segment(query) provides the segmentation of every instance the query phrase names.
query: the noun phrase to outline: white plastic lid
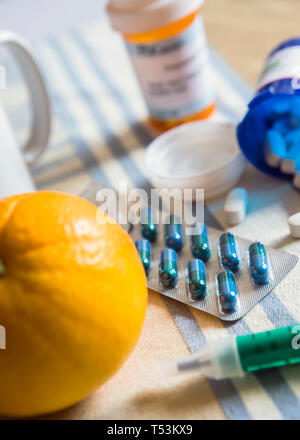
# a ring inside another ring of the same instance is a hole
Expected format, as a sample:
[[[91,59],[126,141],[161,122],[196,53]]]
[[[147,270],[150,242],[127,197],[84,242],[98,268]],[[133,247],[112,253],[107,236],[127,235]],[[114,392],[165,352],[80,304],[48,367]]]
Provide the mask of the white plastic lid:
[[[133,35],[157,29],[179,20],[190,14],[200,8],[204,1],[205,0],[110,0],[107,7],[107,11],[113,28],[124,34]]]
[[[147,174],[153,186],[157,188],[177,189],[204,189],[205,199],[218,196],[233,187],[240,177],[245,168],[246,160],[240,150],[236,138],[236,128],[233,124],[203,121],[196,121],[179,126],[161,135],[152,142],[147,149],[144,157]]]

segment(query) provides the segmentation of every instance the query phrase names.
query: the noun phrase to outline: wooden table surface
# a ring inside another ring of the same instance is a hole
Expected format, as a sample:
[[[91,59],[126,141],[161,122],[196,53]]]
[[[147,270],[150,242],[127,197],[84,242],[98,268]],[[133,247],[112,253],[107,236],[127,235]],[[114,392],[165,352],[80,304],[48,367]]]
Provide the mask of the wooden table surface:
[[[292,36],[300,35],[300,0],[207,0],[203,8],[203,12],[206,30],[208,35],[209,42],[229,63],[246,80],[254,87],[261,71],[265,58],[272,48],[282,41]]]

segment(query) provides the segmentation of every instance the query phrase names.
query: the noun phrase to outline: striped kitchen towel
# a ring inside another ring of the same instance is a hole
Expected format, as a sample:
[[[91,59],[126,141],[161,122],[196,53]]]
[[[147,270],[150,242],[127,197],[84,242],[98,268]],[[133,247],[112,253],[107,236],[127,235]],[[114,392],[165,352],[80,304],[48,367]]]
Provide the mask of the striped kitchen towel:
[[[145,327],[137,348],[118,374],[88,399],[75,407],[56,414],[54,418],[158,419],[300,419],[300,378],[298,366],[256,373],[244,379],[215,381],[200,377],[180,377],[162,381],[157,375],[155,368],[157,361],[194,352],[204,345],[206,341],[232,334],[242,334],[261,331],[298,322],[300,317],[300,269],[298,265],[283,282],[245,317],[234,323],[228,323],[150,291]],[[104,20],[95,23],[84,29],[69,31],[59,37],[40,42],[35,49],[47,81],[53,108],[53,128],[49,148],[32,172],[38,188],[60,190],[78,194],[94,179],[116,188],[120,180],[127,179],[129,187],[150,187],[143,170],[143,156],[145,148],[155,136],[147,121],[147,112],[121,39]],[[250,198],[250,211],[244,222],[230,230],[238,235],[300,255],[299,244],[288,236],[287,217],[296,211],[300,201],[300,195],[289,183],[263,175],[248,165],[240,184],[248,189]],[[211,50],[213,69],[217,90],[218,110],[212,119],[238,122],[244,113],[252,91],[215,51]],[[16,82],[7,98],[10,109],[20,128],[19,137],[24,136],[24,104],[27,99],[20,83]],[[206,224],[221,229],[227,228],[221,209],[225,199],[221,198],[206,205]]]

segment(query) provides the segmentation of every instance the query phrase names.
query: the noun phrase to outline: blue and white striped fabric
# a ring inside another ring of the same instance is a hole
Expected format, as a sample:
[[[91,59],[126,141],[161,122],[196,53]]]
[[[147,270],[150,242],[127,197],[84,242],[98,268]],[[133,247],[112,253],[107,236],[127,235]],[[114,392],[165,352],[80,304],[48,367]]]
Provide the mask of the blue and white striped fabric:
[[[156,136],[146,121],[147,113],[123,45],[118,35],[111,31],[106,22],[97,23],[82,31],[71,31],[57,39],[47,40],[37,45],[36,50],[49,87],[53,109],[53,129],[49,148],[39,164],[32,171],[38,188],[61,190],[78,194],[94,179],[116,188],[119,180],[127,179],[129,187],[149,187],[143,168],[143,156],[145,147]],[[244,334],[296,323],[300,316],[300,298],[298,290],[300,283],[300,269],[296,267],[275,292],[270,294],[244,318],[233,324],[224,322],[166,298],[162,299],[190,351],[194,352],[205,344],[207,340],[232,334]],[[293,366],[288,368],[256,373],[243,380],[209,381],[209,386],[226,419],[300,419],[300,382],[299,367]],[[249,165],[240,183],[248,189],[251,203],[249,215],[243,223],[231,230],[247,239],[260,240],[266,244],[281,248],[299,255],[299,244],[288,237],[286,218],[298,209],[300,197],[288,182],[276,180],[261,174]],[[211,51],[217,90],[218,112],[213,116],[214,120],[240,121],[252,92],[239,76],[228,67],[216,52]],[[223,199],[207,204],[206,213],[206,224],[222,229],[226,227],[222,212]],[[10,101],[20,105],[21,96],[16,85],[14,92],[17,99]],[[197,415],[199,419],[207,417],[200,406]],[[173,417],[188,418],[188,413],[177,413]],[[209,417],[217,418],[212,409]],[[164,411],[160,408],[160,414],[164,419]],[[142,414],[136,413],[136,419]]]

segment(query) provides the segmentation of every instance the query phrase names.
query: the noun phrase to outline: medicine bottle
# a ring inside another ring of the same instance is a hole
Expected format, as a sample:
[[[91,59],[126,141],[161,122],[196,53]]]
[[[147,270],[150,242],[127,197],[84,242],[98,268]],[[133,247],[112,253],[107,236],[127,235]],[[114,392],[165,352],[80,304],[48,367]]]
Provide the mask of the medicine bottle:
[[[203,0],[110,0],[107,8],[112,27],[122,33],[153,123],[158,129],[165,130],[182,123],[208,117],[213,111],[215,107],[214,86],[209,61],[209,55],[205,32],[200,11]]]
[[[300,129],[300,37],[294,37],[282,42],[270,52],[266,60],[264,68],[259,78],[255,94],[248,106],[248,112],[237,128],[238,141],[243,152],[247,159],[255,166],[262,171],[268,174],[279,177],[291,178],[291,175],[285,174],[280,167],[273,168],[267,164],[265,160],[264,147],[266,139],[266,133],[274,122],[274,113],[276,113],[276,109],[288,106],[287,115],[287,119],[297,119],[296,130]],[[294,130],[291,124],[288,130]]]

